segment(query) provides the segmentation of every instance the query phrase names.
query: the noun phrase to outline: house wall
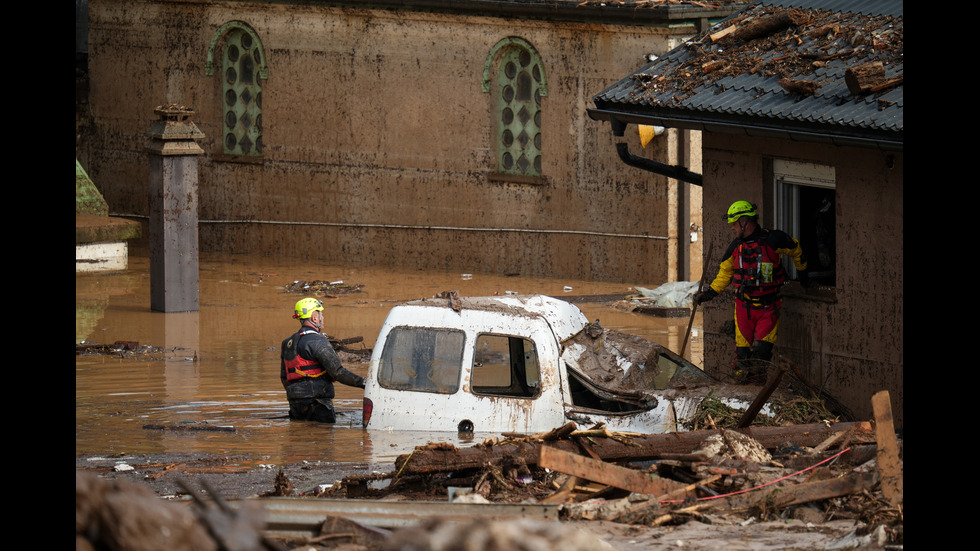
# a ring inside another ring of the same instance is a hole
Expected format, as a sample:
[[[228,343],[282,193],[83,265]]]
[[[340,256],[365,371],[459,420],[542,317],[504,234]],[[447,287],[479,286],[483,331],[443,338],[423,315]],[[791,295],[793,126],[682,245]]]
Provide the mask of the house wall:
[[[784,286],[783,308],[775,354],[793,361],[810,384],[825,389],[861,419],[872,419],[871,396],[881,390],[889,390],[896,426],[903,426],[903,154],[871,149],[814,144],[716,133],[704,133],[704,196],[706,249],[714,243],[714,257],[705,263],[713,271],[734,235],[720,217],[735,200],[744,199],[760,205],[763,224],[771,228],[771,199],[765,185],[767,168],[774,157],[829,165],[836,168],[836,222],[837,278],[835,292],[804,292],[795,281]],[[729,371],[735,346],[731,323],[734,303],[730,289],[704,307],[706,370],[720,373]]]
[[[641,54],[666,52],[695,31],[691,26],[665,28],[277,3],[89,0],[90,119],[84,123],[76,154],[116,214],[147,215],[147,132],[156,106],[175,103],[195,109],[194,121],[203,132],[199,198],[201,250],[347,260],[366,263],[657,284],[676,279],[677,247],[688,247],[689,233],[677,229],[677,184],[619,162],[608,125],[589,120],[585,111],[592,94],[642,65]],[[494,180],[493,96],[480,90],[484,63],[493,46],[510,35],[525,39],[541,54],[549,90],[543,102],[544,179],[533,184]],[[221,70],[209,76],[205,71],[207,49],[218,28],[233,19],[247,23],[262,40],[270,74],[263,84],[263,138],[266,151],[259,163],[221,156]],[[637,136],[631,135],[631,149],[665,162],[677,163],[672,133],[641,149]]]

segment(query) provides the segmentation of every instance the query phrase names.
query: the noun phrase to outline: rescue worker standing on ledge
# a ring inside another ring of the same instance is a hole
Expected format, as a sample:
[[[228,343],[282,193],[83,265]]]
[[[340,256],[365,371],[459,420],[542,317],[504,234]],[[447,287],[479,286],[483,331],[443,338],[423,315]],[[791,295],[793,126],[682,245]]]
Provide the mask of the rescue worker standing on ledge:
[[[787,277],[781,262],[781,255],[788,255],[796,266],[801,284],[808,286],[807,263],[798,240],[779,230],[766,230],[760,226],[756,206],[746,201],[737,201],[731,205],[725,219],[737,236],[725,252],[716,277],[707,289],[696,296],[695,301],[700,304],[718,296],[730,283],[734,284],[736,304],[735,319],[736,361],[734,366],[737,376],[748,366],[747,360],[754,359],[770,361],[777,334],[781,305],[780,289]]]
[[[296,303],[293,318],[301,320],[300,330],[282,342],[281,353],[281,381],[285,389],[290,406],[289,415],[290,419],[311,420],[326,423],[334,423],[336,418],[332,400],[335,394],[333,382],[337,381],[353,387],[364,388],[365,384],[363,377],[353,373],[343,367],[337,354],[332,347],[327,337],[322,334],[324,310],[322,302],[314,298],[304,298]]]

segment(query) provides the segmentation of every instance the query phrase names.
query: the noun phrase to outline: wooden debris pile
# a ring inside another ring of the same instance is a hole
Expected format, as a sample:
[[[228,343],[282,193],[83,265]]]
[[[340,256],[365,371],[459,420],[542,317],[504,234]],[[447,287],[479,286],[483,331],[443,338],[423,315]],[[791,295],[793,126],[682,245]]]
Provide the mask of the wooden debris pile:
[[[834,421],[838,420],[838,415],[830,411],[822,400],[815,398],[798,397],[788,401],[770,404],[774,415],[759,414],[752,423],[758,426],[780,426],[790,424],[809,424],[829,420]],[[737,428],[744,411],[734,408],[710,394],[702,403],[697,413],[682,424],[687,430],[697,430],[709,428]]]
[[[797,518],[814,523],[838,519],[854,519],[885,532],[890,542],[902,542],[903,513],[901,449],[891,423],[887,392],[875,400],[876,422],[827,422],[782,426],[755,426],[739,429],[720,428],[654,435],[612,432],[601,426],[580,431],[573,423],[536,435],[508,435],[466,449],[447,444],[430,444],[398,458],[387,490],[367,490],[367,480],[359,476],[346,477],[343,487],[349,497],[390,497],[393,493],[408,499],[446,499],[449,487],[471,489],[469,498],[491,502],[530,502],[562,504],[563,516],[570,519],[596,519],[643,525],[679,524],[695,519],[705,523],[718,516],[758,517],[762,520]]]

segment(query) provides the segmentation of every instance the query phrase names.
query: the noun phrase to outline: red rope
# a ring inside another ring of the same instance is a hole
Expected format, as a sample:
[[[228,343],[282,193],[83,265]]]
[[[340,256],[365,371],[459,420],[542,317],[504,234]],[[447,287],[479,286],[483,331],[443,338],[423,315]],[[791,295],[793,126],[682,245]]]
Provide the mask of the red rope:
[[[721,494],[714,496],[710,496],[697,499],[701,501],[732,496],[757,490],[784,480],[791,478],[808,471],[816,468],[823,464],[828,462],[836,458],[850,450],[851,448],[849,447],[835,454],[816,464],[796,472],[755,487],[741,490],[727,494]]]

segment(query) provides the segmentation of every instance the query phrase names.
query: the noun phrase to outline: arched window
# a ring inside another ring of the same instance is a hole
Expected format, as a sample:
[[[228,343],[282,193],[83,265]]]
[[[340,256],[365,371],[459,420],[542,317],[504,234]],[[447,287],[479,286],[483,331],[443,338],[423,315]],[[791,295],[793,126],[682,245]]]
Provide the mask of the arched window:
[[[493,114],[495,129],[497,171],[504,174],[533,177],[542,175],[542,98],[547,95],[547,89],[544,69],[539,55],[531,45],[522,39],[511,37],[499,42],[492,50],[485,63],[483,88],[485,92],[496,94]],[[495,80],[495,86],[491,85],[491,80]],[[493,73],[497,78],[491,79]]]
[[[222,26],[214,36],[208,53],[207,74],[213,74],[215,50],[223,43],[221,52],[222,112],[222,136],[223,152],[228,155],[247,156],[261,156],[263,147],[262,136],[262,95],[261,80],[267,78],[268,74],[263,47],[256,33],[245,23],[233,21]]]

